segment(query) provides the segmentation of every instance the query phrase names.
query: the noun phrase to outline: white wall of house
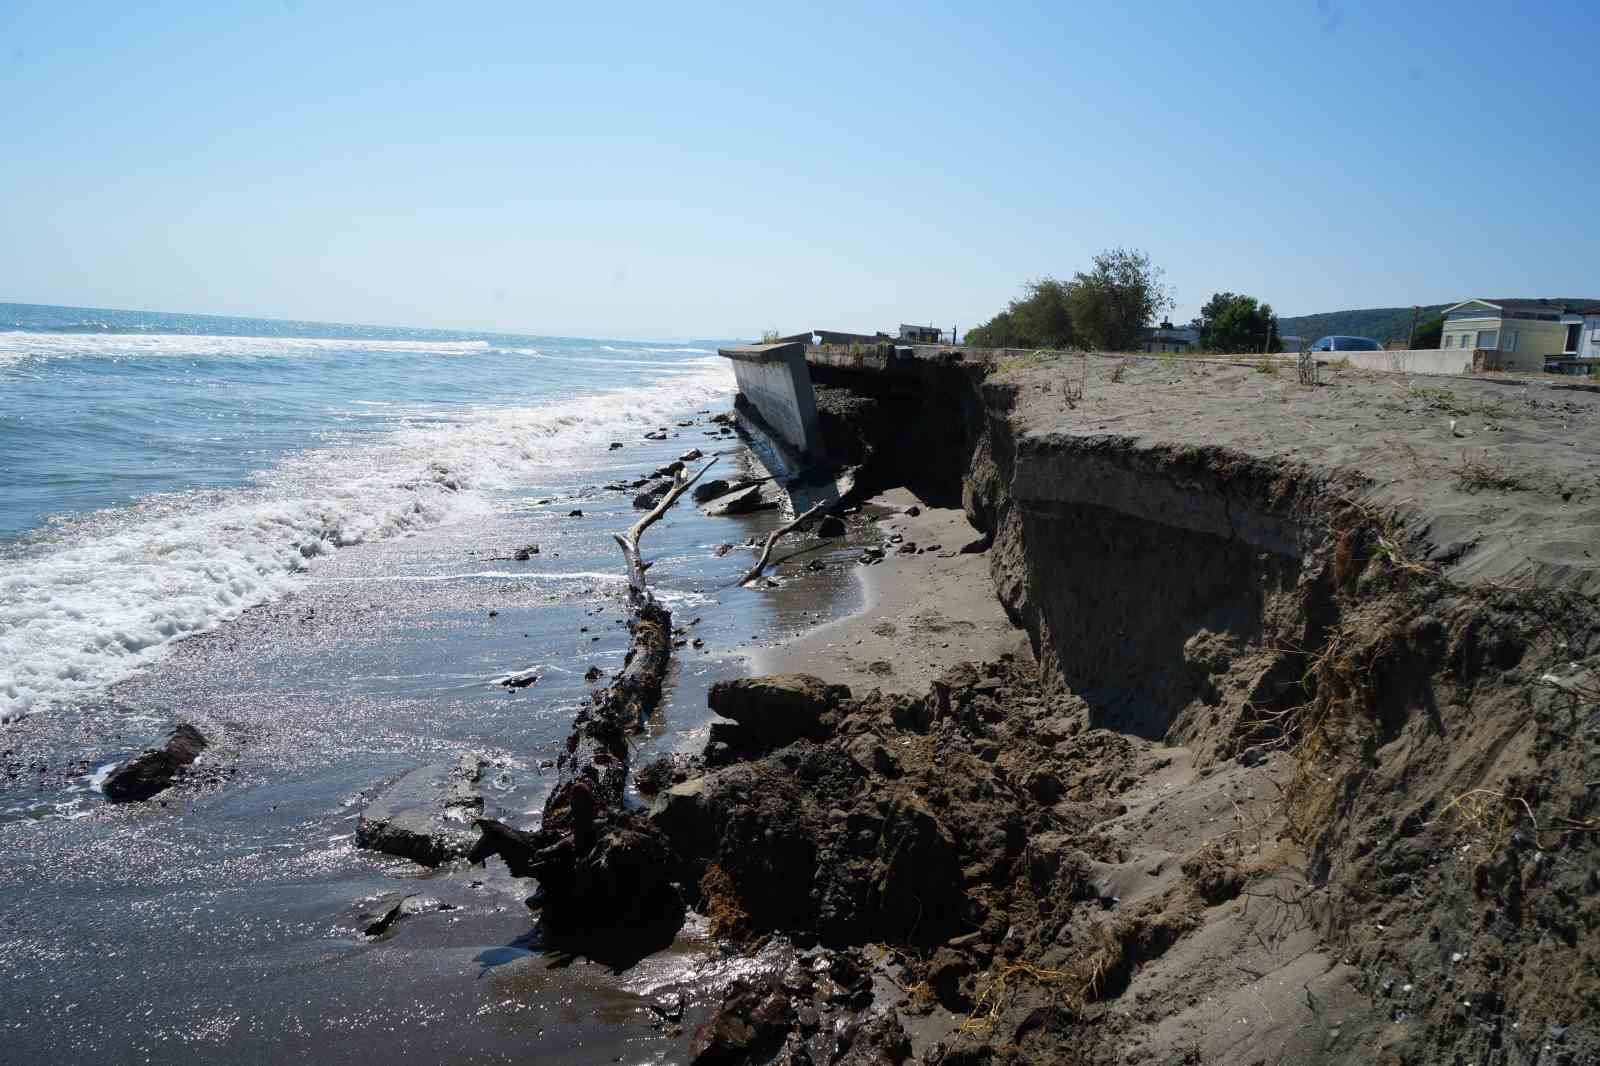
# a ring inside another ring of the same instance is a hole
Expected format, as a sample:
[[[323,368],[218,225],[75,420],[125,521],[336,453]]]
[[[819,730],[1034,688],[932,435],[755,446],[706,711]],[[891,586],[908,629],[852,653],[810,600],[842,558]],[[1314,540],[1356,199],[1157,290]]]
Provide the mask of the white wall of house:
[[[1441,349],[1451,350],[1485,348],[1496,350],[1501,348],[1500,336],[1502,321],[1497,312],[1478,316],[1446,319],[1441,338]]]

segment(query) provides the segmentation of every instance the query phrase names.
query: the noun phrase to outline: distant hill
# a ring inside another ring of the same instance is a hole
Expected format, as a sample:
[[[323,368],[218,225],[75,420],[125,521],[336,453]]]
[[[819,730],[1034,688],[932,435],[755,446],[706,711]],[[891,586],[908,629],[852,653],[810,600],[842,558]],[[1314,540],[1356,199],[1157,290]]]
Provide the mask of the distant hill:
[[[1279,336],[1300,336],[1312,341],[1327,335],[1344,335],[1368,337],[1383,343],[1393,340],[1405,341],[1409,336],[1413,309],[1409,307],[1392,307],[1348,310],[1279,318]],[[1422,305],[1418,310],[1417,321],[1420,325],[1454,304]],[[1552,302],[1577,306],[1600,305],[1600,299],[1586,298],[1552,297]]]
[[[1410,307],[1392,307],[1348,310],[1279,318],[1279,336],[1297,336],[1312,340],[1331,335],[1344,335],[1368,337],[1383,343],[1393,340],[1407,340],[1414,310]],[[1416,321],[1420,324],[1438,315],[1448,304],[1421,306]]]

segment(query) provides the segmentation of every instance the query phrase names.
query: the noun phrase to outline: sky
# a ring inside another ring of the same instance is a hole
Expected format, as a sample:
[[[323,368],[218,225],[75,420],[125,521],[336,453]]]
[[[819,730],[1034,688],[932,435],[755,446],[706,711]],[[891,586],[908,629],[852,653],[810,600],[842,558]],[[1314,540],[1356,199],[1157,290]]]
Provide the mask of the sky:
[[[1000,311],[1030,277],[1072,275],[1108,247],[1142,248],[1164,272],[1182,322],[1217,290],[1250,293],[1286,315],[1497,296],[1600,296],[1599,4],[1333,0],[940,4],[473,3],[356,5],[287,0],[264,4],[0,0],[0,300],[631,339],[728,337],[819,328],[872,331],[910,322],[968,329]]]

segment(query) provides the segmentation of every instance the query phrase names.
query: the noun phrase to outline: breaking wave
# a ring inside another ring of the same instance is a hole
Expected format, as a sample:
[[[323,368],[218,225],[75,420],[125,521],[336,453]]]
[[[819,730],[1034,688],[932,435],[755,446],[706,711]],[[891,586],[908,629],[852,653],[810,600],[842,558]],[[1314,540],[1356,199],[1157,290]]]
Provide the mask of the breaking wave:
[[[682,371],[647,385],[519,406],[475,407],[334,447],[292,453],[239,487],[164,493],[73,518],[41,538],[0,550],[0,722],[104,689],[166,655],[178,640],[209,630],[295,588],[318,558],[341,548],[490,512],[497,507],[493,494],[592,461],[611,439],[729,396],[732,378],[725,364],[714,358],[679,364]],[[306,338],[179,337],[190,356],[196,347],[283,352],[322,343]],[[78,334],[72,347],[151,344],[158,352],[168,337]],[[55,336],[0,334],[0,359],[22,347],[47,348]],[[398,348],[403,342],[373,341],[375,348]],[[434,352],[446,346],[431,342],[417,346]],[[353,341],[325,342],[348,350]]]

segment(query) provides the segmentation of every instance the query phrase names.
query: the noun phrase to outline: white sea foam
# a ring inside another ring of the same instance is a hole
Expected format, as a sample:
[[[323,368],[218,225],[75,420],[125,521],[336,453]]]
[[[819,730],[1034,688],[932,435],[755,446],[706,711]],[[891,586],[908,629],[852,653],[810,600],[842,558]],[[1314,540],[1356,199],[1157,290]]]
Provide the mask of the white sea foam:
[[[50,540],[0,558],[0,722],[101,690],[164,656],[178,640],[208,630],[294,588],[318,557],[348,546],[485,513],[496,506],[491,495],[605,453],[604,442],[729,395],[732,382],[727,365],[714,357],[689,363],[695,372],[638,389],[519,407],[486,407],[459,413],[449,422],[431,416],[361,445],[296,453],[236,490],[159,496],[83,518]]]
[[[241,336],[237,337],[172,334],[91,334],[0,331],[0,365],[28,358],[139,357],[257,357],[278,358],[348,352],[463,355],[481,354],[492,347],[485,341],[422,341]]]
[[[579,581],[594,583],[625,584],[627,579],[623,574],[595,571],[547,572],[475,571],[462,573],[429,575],[377,574],[358,577],[341,577],[322,579],[331,584],[390,582],[449,582],[479,580],[513,580],[528,583]]]

